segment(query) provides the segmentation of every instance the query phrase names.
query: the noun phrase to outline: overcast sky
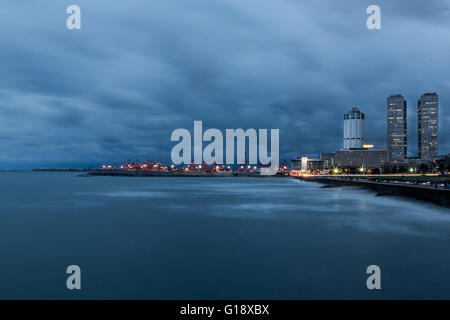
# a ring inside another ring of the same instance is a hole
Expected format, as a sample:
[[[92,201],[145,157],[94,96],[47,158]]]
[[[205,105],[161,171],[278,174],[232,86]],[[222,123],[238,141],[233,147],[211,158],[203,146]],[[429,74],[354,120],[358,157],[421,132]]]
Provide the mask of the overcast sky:
[[[170,133],[177,128],[192,129],[194,120],[202,120],[204,128],[280,128],[280,160],[297,155],[309,155],[333,151],[342,146],[343,114],[356,105],[366,114],[366,140],[380,147],[386,147],[386,97],[392,94],[403,94],[408,102],[408,145],[410,157],[417,153],[417,99],[425,92],[437,92],[440,97],[440,154],[450,153],[450,0],[417,1],[297,0],[129,0],[125,1],[87,0],[1,0],[0,5],[0,168],[29,168],[51,165],[77,166],[120,161],[128,159],[170,159]],[[72,4],[80,5],[82,12],[82,30],[66,29],[66,8]],[[366,8],[371,4],[380,5],[382,15],[382,30],[368,30]]]

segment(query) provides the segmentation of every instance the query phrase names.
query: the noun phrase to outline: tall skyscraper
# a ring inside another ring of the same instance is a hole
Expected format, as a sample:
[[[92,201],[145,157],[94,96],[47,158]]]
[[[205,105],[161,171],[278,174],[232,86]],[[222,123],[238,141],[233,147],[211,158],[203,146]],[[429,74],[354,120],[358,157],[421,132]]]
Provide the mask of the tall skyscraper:
[[[438,135],[438,95],[435,93],[427,93],[422,95],[418,102],[418,157],[425,160],[431,160],[439,154]]]
[[[402,95],[392,95],[387,98],[387,142],[388,162],[400,162],[407,158],[407,103]]]
[[[364,142],[365,136],[365,114],[360,111],[357,107],[353,107],[351,111],[344,115],[344,149],[355,148],[361,148]]]

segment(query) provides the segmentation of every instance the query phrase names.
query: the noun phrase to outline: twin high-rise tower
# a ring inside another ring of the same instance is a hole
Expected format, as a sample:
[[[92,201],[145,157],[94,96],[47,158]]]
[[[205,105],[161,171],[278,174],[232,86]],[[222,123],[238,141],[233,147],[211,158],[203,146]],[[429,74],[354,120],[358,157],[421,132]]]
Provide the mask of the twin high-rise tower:
[[[391,163],[397,163],[404,162],[407,158],[407,144],[408,140],[407,129],[407,102],[402,95],[391,95],[387,100],[387,160]],[[418,158],[427,161],[432,160],[439,155],[438,130],[438,120],[439,108],[438,95],[435,93],[427,93],[422,95],[418,102]],[[365,140],[365,114],[360,111],[357,107],[353,107],[352,110],[344,115],[344,149],[354,149],[363,148]]]
[[[407,158],[407,103],[403,96],[399,95],[392,95],[387,98],[387,143],[388,161],[391,162],[402,161]]]
[[[427,160],[431,160],[438,155],[439,150],[438,149],[438,95],[435,93],[427,93],[422,96],[418,102],[418,157]]]
[[[391,95],[387,100],[387,140],[388,162],[400,162],[407,159],[407,103],[403,96],[399,95]],[[427,93],[422,95],[418,102],[418,157],[423,160],[433,160],[433,158],[438,156],[438,95],[435,93]]]

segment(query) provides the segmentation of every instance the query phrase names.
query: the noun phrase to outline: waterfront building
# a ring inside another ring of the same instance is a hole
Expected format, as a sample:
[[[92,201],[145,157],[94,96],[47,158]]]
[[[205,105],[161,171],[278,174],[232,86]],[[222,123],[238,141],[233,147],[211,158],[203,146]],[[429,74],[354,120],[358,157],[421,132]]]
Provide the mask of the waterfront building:
[[[319,159],[324,161],[329,160],[334,160],[336,155],[336,153],[334,152],[330,153],[320,153]]]
[[[320,160],[324,161],[324,167],[327,169],[334,167],[335,163],[336,153],[334,152],[332,153],[321,153],[320,156]]]
[[[306,157],[303,157],[299,158],[293,158],[291,161],[291,166],[292,170],[297,171],[320,171],[324,170],[325,161],[323,160],[312,158]]]
[[[301,169],[302,171],[306,171],[307,169],[308,157],[302,157],[301,160]]]
[[[438,135],[438,97],[437,93],[427,93],[422,95],[418,102],[418,155],[420,159],[427,160],[433,160],[433,158],[438,156],[439,152]]]
[[[387,161],[387,150],[383,148],[353,148],[346,150],[347,149],[337,150],[336,153],[336,165],[342,168],[362,168],[369,169],[382,168]]]
[[[308,159],[307,164],[307,171],[313,172],[322,171],[325,169],[325,162],[324,160],[316,159]]]
[[[352,110],[344,115],[344,146],[343,144],[344,149],[355,148],[361,148],[364,142],[365,136],[365,114],[360,111],[357,107],[353,107]]]
[[[299,158],[292,158],[291,161],[291,170],[297,171],[301,171],[301,159]]]
[[[403,96],[399,95],[392,95],[387,98],[387,145],[388,161],[393,163],[404,162],[407,158],[407,103]]]
[[[295,158],[291,159],[291,169],[297,171],[306,171],[307,169],[308,157],[298,157],[300,158]]]

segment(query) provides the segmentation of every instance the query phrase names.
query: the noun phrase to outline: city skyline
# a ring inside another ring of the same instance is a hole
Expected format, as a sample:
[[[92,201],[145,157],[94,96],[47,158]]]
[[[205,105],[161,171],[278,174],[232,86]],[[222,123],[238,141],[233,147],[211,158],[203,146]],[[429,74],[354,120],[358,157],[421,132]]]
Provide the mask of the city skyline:
[[[291,158],[292,169],[296,171],[306,171],[317,172],[329,170],[338,172],[342,169],[356,171],[363,173],[367,170],[382,172],[386,170],[416,170],[418,166],[436,166],[438,162],[444,166],[450,154],[439,154],[439,97],[437,93],[426,93],[420,96],[417,107],[418,151],[417,156],[408,157],[408,139],[407,122],[408,108],[407,100],[400,94],[393,94],[386,98],[386,148],[377,145],[366,143],[365,131],[366,125],[366,115],[357,107],[352,107],[352,111],[344,113],[343,148],[337,148],[334,152],[324,151],[320,153],[318,158],[311,158],[307,155]]]
[[[413,123],[417,129],[416,133],[418,136],[417,142],[418,146],[416,155],[408,154],[408,138],[410,134],[408,131],[408,106],[407,101],[402,94],[392,94],[387,97],[386,110],[386,126],[387,130],[386,137],[386,144],[376,145],[377,148],[385,148],[387,153],[387,161],[394,163],[405,161],[410,158],[417,158],[425,160],[433,160],[433,158],[449,154],[448,152],[439,153],[439,96],[437,93],[424,93],[419,97],[416,113],[417,117]],[[344,114],[344,119],[343,142],[342,147],[337,147],[335,151],[363,148],[366,141],[365,131],[366,125],[366,116],[364,112],[357,107],[352,107],[352,110]],[[375,147],[374,144],[366,143],[367,146]],[[320,152],[320,154],[330,152],[328,151]]]
[[[67,4],[43,0],[38,7],[28,11],[20,2],[3,1],[0,8],[8,17],[0,20],[0,43],[4,49],[0,61],[3,73],[0,82],[1,138],[0,169],[31,169],[35,167],[82,167],[106,163],[119,163],[127,159],[159,159],[169,162],[171,147],[170,134],[174,129],[190,127],[194,120],[201,120],[209,128],[280,128],[280,159],[287,159],[300,154],[317,154],[341,148],[343,130],[342,115],[353,106],[358,106],[370,120],[366,127],[366,142],[381,147],[386,147],[386,96],[400,92],[412,107],[423,92],[437,92],[440,96],[440,153],[450,153],[450,114],[448,107],[450,84],[446,70],[450,69],[447,53],[450,49],[448,20],[450,11],[441,9],[449,6],[443,1],[380,1],[383,23],[382,30],[369,30],[366,25],[367,4],[352,0],[343,4],[328,0],[309,3],[270,0],[214,3],[202,0],[193,0],[180,11],[176,3],[131,3],[126,7],[103,1],[77,1],[83,12],[82,30],[68,30],[65,25]],[[408,156],[417,155],[417,113],[410,110],[408,117]]]

